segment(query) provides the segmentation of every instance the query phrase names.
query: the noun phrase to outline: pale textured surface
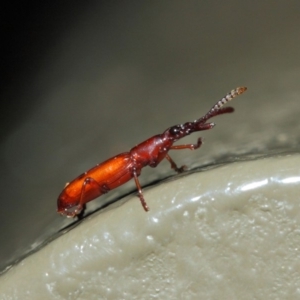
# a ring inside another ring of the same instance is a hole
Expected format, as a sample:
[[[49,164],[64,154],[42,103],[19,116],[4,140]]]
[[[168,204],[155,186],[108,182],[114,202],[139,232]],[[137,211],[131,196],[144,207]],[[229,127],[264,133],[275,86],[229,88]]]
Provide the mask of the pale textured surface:
[[[144,213],[138,200],[134,198],[91,217],[35,254],[30,256],[0,278],[0,289],[1,299],[300,299],[300,203],[299,199],[300,177],[300,155],[292,154],[243,162],[236,162],[203,172],[177,178],[145,191],[145,196],[151,209],[150,213]]]

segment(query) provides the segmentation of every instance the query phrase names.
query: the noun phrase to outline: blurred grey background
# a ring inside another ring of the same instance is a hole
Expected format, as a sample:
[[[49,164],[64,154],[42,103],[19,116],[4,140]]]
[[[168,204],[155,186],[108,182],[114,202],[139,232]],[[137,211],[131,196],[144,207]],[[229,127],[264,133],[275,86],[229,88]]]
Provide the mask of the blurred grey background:
[[[125,1],[45,2],[17,1],[4,4],[0,11],[1,33],[1,124],[0,129],[1,155],[0,182],[1,196],[0,269],[2,270],[15,259],[37,246],[50,236],[73,221],[63,218],[56,213],[56,200],[65,183],[107,158],[128,150],[136,144],[172,125],[193,120],[201,116],[221,97],[235,87],[245,85],[250,89],[232,104],[237,111],[232,115],[225,115],[215,119],[217,126],[211,131],[193,135],[187,142],[195,142],[198,136],[204,136],[206,142],[198,152],[180,151],[171,154],[176,162],[194,167],[213,162],[217,157],[247,153],[264,153],[273,149],[297,149],[299,142],[300,54],[300,1],[160,1]],[[144,185],[173,174],[166,161],[156,168],[143,171],[140,182]],[[90,210],[135,188],[132,182],[89,205]]]

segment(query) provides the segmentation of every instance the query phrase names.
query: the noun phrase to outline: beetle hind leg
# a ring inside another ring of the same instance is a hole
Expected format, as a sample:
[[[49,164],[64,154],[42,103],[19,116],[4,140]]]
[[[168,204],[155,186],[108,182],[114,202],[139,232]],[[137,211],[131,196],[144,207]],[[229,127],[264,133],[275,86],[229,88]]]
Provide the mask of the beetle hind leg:
[[[86,179],[85,177],[84,183],[83,181],[81,192],[79,205],[80,205],[82,208],[84,204],[90,200],[86,199],[85,200],[85,195],[88,184],[89,185],[93,186],[97,189],[92,189],[92,188],[89,190],[97,190],[97,192],[94,198],[106,193],[110,191],[110,189],[107,184],[99,184],[96,180],[91,177],[87,177]]]

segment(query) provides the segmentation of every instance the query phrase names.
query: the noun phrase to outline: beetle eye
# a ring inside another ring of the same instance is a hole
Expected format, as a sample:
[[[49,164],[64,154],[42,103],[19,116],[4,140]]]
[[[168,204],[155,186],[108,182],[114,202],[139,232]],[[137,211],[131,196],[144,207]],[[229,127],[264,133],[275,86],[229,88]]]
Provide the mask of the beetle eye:
[[[174,135],[178,134],[178,133],[180,130],[178,126],[173,126],[175,127],[170,128],[170,134]]]

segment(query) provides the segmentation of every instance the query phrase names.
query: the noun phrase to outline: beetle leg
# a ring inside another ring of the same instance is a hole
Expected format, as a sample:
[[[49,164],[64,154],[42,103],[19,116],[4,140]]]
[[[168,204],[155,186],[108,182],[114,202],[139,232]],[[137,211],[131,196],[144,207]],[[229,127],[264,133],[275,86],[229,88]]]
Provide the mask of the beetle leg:
[[[138,196],[144,209],[146,212],[149,211],[149,208],[144,198],[142,191],[141,186],[139,182],[138,177],[136,170],[134,170],[133,173],[133,177],[135,181],[136,186],[138,191]]]
[[[194,150],[200,148],[200,147],[202,144],[202,139],[201,137],[199,138],[198,139],[196,144],[191,144],[179,145],[171,146],[170,149],[174,150],[178,150],[187,149]]]
[[[203,138],[199,137],[196,144],[191,144],[179,145],[171,146],[170,149],[174,150],[178,150],[187,149],[194,150],[200,148],[200,147],[202,144],[202,139]],[[168,154],[164,157],[170,162],[171,166],[171,168],[175,170],[177,173],[181,173],[185,170],[186,166],[184,165],[179,168],[169,155]]]
[[[91,177],[86,177],[84,181],[82,186],[80,200],[80,204],[78,204],[82,207],[85,203],[84,199],[84,195],[86,187],[88,184],[92,184],[96,185],[99,190],[102,193],[100,194],[104,194],[110,191],[109,187],[105,184],[100,185],[96,180]]]
[[[179,168],[178,167],[177,165],[173,160],[167,153],[165,157],[170,163],[171,164],[171,168],[175,170],[177,173],[181,173],[185,170],[186,166],[184,165]],[[181,145],[184,146],[186,145]]]

